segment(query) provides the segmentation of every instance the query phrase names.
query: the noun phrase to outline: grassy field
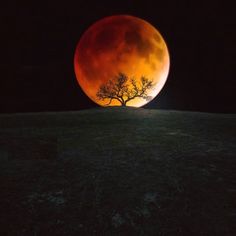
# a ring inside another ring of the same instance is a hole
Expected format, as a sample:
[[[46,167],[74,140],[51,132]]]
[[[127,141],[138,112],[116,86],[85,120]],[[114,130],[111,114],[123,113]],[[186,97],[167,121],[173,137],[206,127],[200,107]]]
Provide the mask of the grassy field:
[[[236,122],[236,115],[224,114],[212,114],[192,112],[168,111],[119,107],[87,110],[75,112],[20,114],[0,115],[0,235],[26,236],[93,235],[146,235],[215,236],[219,235],[226,236],[236,235]]]

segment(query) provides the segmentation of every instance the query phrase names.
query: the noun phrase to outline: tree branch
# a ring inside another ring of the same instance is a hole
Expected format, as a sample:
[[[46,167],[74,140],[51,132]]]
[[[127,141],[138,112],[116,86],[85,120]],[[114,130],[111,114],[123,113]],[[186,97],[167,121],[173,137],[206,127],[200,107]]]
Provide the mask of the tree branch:
[[[103,100],[110,99],[107,105],[108,107],[112,102],[112,100],[116,100],[120,102],[122,106],[123,105],[126,105],[129,101],[134,99],[138,97],[141,98],[146,99],[147,101],[151,100],[152,96],[148,96],[148,90],[150,90],[154,85],[152,80],[150,80],[143,76],[141,77],[141,81],[139,84],[134,78],[128,79],[128,78],[125,74],[121,73],[119,73],[113,80],[109,80],[107,84],[105,85],[100,86],[98,93],[97,91],[97,96],[99,100]]]

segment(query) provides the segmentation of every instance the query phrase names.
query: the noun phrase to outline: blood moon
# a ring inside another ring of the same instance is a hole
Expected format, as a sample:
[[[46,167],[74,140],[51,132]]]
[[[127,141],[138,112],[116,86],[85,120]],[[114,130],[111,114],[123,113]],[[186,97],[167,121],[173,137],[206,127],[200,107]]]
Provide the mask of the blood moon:
[[[87,95],[91,99],[96,103],[102,106],[106,105],[107,101],[99,100],[96,95],[101,85],[107,84],[108,80],[113,78],[120,72],[125,74],[129,77],[135,78],[138,84],[142,75],[153,81],[155,85],[154,88],[148,91],[150,97],[154,98],[160,91],[164,85],[168,75],[170,62],[167,46],[163,38],[156,28],[146,21],[139,18],[127,15],[117,15],[104,18],[93,24],[82,36],[76,48],[74,59],[74,67],[77,80],[82,89]],[[141,98],[136,98],[127,103],[127,106],[131,106],[140,107],[149,102]],[[118,101],[115,100],[111,102],[110,106],[120,105]]]

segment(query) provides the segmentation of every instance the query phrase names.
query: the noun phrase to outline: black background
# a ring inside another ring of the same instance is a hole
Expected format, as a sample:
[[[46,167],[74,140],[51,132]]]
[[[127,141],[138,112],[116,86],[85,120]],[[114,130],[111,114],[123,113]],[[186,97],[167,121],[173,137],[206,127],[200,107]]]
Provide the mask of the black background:
[[[74,75],[73,60],[74,53],[77,43],[85,30],[94,22],[106,16],[117,14],[129,14],[145,19],[156,27],[165,39],[169,49],[171,62],[170,73],[166,85],[156,99],[145,107],[152,108],[234,113],[236,109],[235,102],[235,70],[236,62],[235,58],[236,36],[235,7],[227,1],[149,1],[93,1],[89,0],[83,1],[78,0],[61,2],[49,1],[44,4],[40,1],[22,2],[15,3],[11,1],[7,4],[1,6],[1,35],[0,40],[1,44],[0,79],[0,113],[13,112],[57,111],[86,109],[97,106],[81,90]]]

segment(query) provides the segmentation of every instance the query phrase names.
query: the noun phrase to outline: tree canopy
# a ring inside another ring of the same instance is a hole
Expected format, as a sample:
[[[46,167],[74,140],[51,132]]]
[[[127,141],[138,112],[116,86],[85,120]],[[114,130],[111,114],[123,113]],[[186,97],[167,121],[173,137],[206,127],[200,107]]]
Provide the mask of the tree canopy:
[[[135,78],[130,78],[126,75],[123,73],[119,73],[115,78],[111,79],[105,84],[101,85],[96,95],[97,95],[98,99],[102,100],[107,101],[107,106],[110,105],[113,100],[116,100],[120,102],[121,106],[126,106],[128,102],[136,98],[141,98],[149,101],[153,98],[152,97],[148,95],[148,91],[153,88],[154,85],[152,80],[149,80],[149,79],[143,76],[141,76],[139,84]]]

